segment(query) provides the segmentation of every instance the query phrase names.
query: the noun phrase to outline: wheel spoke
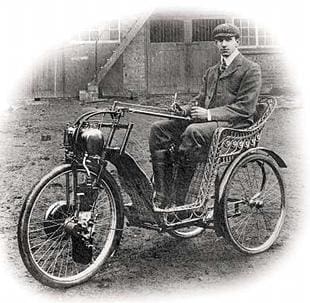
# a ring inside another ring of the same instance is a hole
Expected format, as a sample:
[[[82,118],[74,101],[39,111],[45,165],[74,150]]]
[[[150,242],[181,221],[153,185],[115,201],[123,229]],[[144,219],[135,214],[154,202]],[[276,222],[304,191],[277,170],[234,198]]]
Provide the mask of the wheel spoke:
[[[61,275],[61,274],[63,267],[65,259],[65,257],[63,257],[61,262],[59,271],[58,276],[59,278]],[[69,241],[66,241],[63,247],[61,254],[65,251],[65,248],[67,248]]]
[[[34,233],[36,233],[46,229],[46,227],[41,227],[43,228],[39,228],[34,230],[30,230],[29,233],[29,234]],[[48,228],[59,226],[60,227],[63,225],[58,223],[56,224],[50,224],[49,223]]]
[[[50,235],[49,236],[47,240],[43,241],[43,243],[35,244],[37,245],[31,246],[31,248],[32,250],[36,248],[35,253],[36,253],[46,244],[60,237],[62,235],[57,235],[57,231],[59,231],[60,227]],[[40,248],[38,249],[36,249],[38,247],[40,246]],[[43,238],[46,239],[46,238],[47,237]]]
[[[48,274],[50,271],[51,266],[52,268],[51,274],[52,273],[53,275],[57,262],[59,256],[62,251],[63,250],[59,250],[59,252],[55,255],[57,256],[53,258],[52,262],[49,267],[48,267],[46,271],[47,271]],[[54,251],[55,253],[57,249],[61,247],[62,241],[65,235],[62,235],[62,236],[59,241],[58,243],[53,250],[50,255],[51,257],[54,256]],[[49,259],[48,257],[47,260]]]
[[[245,219],[243,222],[242,226],[241,224],[240,227],[244,226],[243,227],[237,239],[239,241],[242,236],[242,241],[240,242],[243,242],[244,237],[246,228],[252,216],[252,213],[250,213]],[[236,232],[240,229],[238,227],[238,230]]]
[[[69,264],[69,261],[71,249],[70,250],[71,246],[72,245],[68,245],[66,261],[66,264],[64,277],[67,277],[67,273]]]
[[[236,166],[232,172],[226,187],[225,198],[226,207],[225,205],[226,226],[229,236],[232,242],[239,250],[249,253],[254,253],[266,250],[275,240],[278,234],[278,230],[282,225],[284,216],[282,215],[284,210],[283,200],[284,190],[281,178],[274,163],[267,157],[254,154],[243,160],[242,164]],[[243,196],[246,203],[241,203]]]
[[[50,223],[55,223],[59,221],[59,222],[63,222],[65,220],[63,219],[54,219],[48,220],[42,219],[44,220],[34,222],[30,222],[32,223],[28,225],[30,226],[35,225],[42,225],[43,223],[47,223],[52,222]]]
[[[60,245],[61,241],[62,237],[63,239],[63,235],[60,235],[56,241],[57,242],[53,242],[45,252],[40,258],[37,262],[39,265],[40,261],[41,261],[45,258],[45,260],[41,266],[42,266],[43,269],[44,267],[44,266],[57,247],[59,243]],[[48,254],[48,257],[46,258],[44,257]]]

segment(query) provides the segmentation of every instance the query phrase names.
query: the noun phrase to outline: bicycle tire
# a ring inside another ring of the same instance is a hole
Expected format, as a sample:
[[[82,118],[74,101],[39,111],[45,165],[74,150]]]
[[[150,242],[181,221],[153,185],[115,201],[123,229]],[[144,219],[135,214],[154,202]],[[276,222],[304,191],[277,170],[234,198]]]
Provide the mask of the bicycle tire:
[[[109,172],[103,170],[97,197],[93,206],[96,212],[97,220],[94,225],[98,232],[94,233],[97,238],[93,240],[99,248],[99,253],[95,249],[90,263],[84,264],[80,264],[72,260],[73,255],[72,248],[74,240],[64,232],[65,220],[69,217],[70,213],[68,208],[63,208],[64,203],[61,201],[66,201],[63,197],[63,178],[69,181],[72,174],[72,166],[69,164],[64,164],[55,168],[41,179],[33,188],[25,200],[20,214],[18,228],[18,241],[19,251],[24,264],[33,277],[44,285],[55,288],[68,288],[82,283],[93,277],[110,256],[114,254],[121,240],[124,223],[124,215],[122,197],[118,185]],[[62,251],[51,246],[44,247],[48,241],[53,242],[54,236],[58,243],[54,247],[61,247]],[[78,175],[83,177],[86,173],[83,168],[78,168]],[[100,214],[106,211],[109,216],[107,220]],[[97,173],[91,168],[91,176],[96,177]],[[52,213],[57,214],[57,219],[50,214]],[[58,250],[57,255],[50,252]],[[109,202],[103,203],[103,197]],[[52,196],[56,201],[49,201]],[[38,222],[36,222],[36,213],[38,216]],[[32,229],[34,225],[38,229]],[[53,272],[49,271],[52,266]],[[49,216],[51,220],[45,219]],[[38,232],[39,236],[32,236],[37,234]],[[40,241],[42,236],[42,246]],[[102,241],[102,237],[107,237]],[[65,250],[67,255],[63,255]],[[55,221],[50,224],[53,219]]]

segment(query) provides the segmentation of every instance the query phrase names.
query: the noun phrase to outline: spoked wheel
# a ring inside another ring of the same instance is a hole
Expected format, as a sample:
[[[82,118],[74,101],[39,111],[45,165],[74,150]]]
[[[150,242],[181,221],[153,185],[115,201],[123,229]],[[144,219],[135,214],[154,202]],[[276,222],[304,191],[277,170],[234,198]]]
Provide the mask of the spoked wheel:
[[[72,204],[73,198],[73,172],[71,166],[66,164],[56,168],[42,179],[34,188],[28,196],[23,206],[20,216],[18,232],[18,238],[20,254],[26,267],[34,277],[42,283],[51,287],[70,287],[81,283],[89,279],[98,271],[100,267],[116,250],[121,238],[124,220],[123,209],[119,189],[113,178],[108,172],[104,172],[100,183],[92,193],[86,192],[85,187],[87,174],[85,170],[81,168],[77,169],[77,184],[80,190],[81,209],[78,220],[74,220],[75,208]],[[91,171],[93,183],[97,174]]]
[[[224,193],[220,202],[222,209],[220,219],[223,225],[225,235],[236,248],[243,253],[252,254],[260,253],[268,249],[274,242],[277,238],[283,224],[286,212],[284,185],[276,164],[270,157],[260,154],[253,154],[243,159],[233,168],[228,177],[224,186]]]
[[[196,226],[188,226],[190,227],[185,227],[174,230],[171,230],[167,232],[172,236],[176,238],[182,239],[186,239],[195,237],[201,234],[204,230],[204,228]]]

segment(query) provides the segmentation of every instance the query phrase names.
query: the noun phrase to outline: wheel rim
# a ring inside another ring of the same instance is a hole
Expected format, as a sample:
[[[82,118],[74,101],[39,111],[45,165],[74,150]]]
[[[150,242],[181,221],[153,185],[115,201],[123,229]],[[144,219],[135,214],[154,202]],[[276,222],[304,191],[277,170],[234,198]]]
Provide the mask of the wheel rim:
[[[273,163],[268,159],[261,159],[254,157],[255,158],[247,159],[236,168],[229,179],[225,195],[225,222],[230,238],[237,247],[242,251],[249,253],[258,253],[264,251],[270,247],[277,238],[283,223],[285,215],[285,207],[284,188],[281,176]]]
[[[63,207],[67,195],[70,201],[73,201],[72,186],[72,171],[70,170],[56,176],[46,184],[37,197],[32,206],[27,225],[27,240],[30,257],[37,268],[42,274],[53,280],[63,284],[82,281],[94,273],[98,268],[112,253],[111,249],[117,226],[115,201],[108,185],[102,180],[97,198],[91,209],[94,215],[94,232],[92,238],[92,257],[90,263],[84,264],[73,261],[72,256],[72,249],[73,239],[70,233],[68,233],[68,225],[72,222],[73,214],[72,207]],[[78,184],[85,183],[87,173],[83,170],[78,170]],[[48,223],[48,228],[51,232],[46,233],[46,223]],[[56,219],[50,214],[57,213]],[[69,183],[69,187],[65,186]]]
[[[190,227],[185,227],[170,231],[169,232],[171,235],[180,238],[189,238],[197,236],[203,232],[204,230],[204,228],[195,226],[188,226]]]

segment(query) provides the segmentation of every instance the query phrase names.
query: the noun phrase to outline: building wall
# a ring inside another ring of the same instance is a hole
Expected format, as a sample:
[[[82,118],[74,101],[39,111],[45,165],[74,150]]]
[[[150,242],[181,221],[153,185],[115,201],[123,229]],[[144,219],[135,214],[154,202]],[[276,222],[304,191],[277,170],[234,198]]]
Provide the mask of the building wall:
[[[74,96],[78,96],[80,90],[87,90],[88,83],[94,79],[96,74],[96,43],[88,43],[86,44],[80,44],[74,45],[65,49],[65,90],[67,95]],[[120,64],[118,63],[114,68],[119,71],[116,73],[112,71],[106,76],[104,83],[102,83],[102,88],[108,93],[114,93],[122,89],[122,79],[120,70]],[[108,58],[112,55],[112,51],[117,47],[118,43],[110,43],[106,44],[102,43],[97,43],[97,70],[99,73],[100,67],[104,65]]]
[[[20,89],[22,96],[35,97],[79,97],[79,90],[87,90],[88,83],[95,79],[96,71],[96,62],[97,64],[97,72],[99,72],[101,67],[106,63],[119,43],[104,43],[98,42],[96,46],[96,42],[88,42],[84,43],[78,43],[68,44],[62,48],[52,50],[38,61],[34,66],[30,76],[28,76],[24,86]],[[121,56],[114,65],[100,84],[100,91],[105,95],[116,95],[124,93],[123,82],[124,69],[123,68],[123,56]],[[134,60],[130,57],[126,59],[127,73],[129,81],[127,81],[128,89],[133,90],[139,81],[133,81],[134,77],[129,71],[134,67],[134,62],[139,62],[138,58]],[[121,41],[125,37],[127,32],[131,27],[135,18],[124,20],[121,25]],[[143,44],[139,46],[140,40],[139,39],[129,47],[134,49],[134,53],[140,47],[142,50]],[[97,61],[96,58],[96,47],[97,47]]]
[[[86,90],[88,83],[95,78],[96,70],[95,60],[96,43],[72,44],[58,50],[52,51],[35,66],[25,85],[26,89],[20,91],[35,97],[77,97],[80,90]],[[146,24],[139,32],[100,84],[100,89],[104,95],[117,95],[121,94],[130,95],[144,95],[148,93],[148,60],[147,56],[148,38],[148,29]],[[279,93],[293,90],[282,54],[279,50],[271,49],[269,50],[241,49],[241,52],[254,61],[260,64],[262,69],[263,82],[262,93]],[[117,43],[97,43],[97,70],[98,72],[112,54],[113,50],[120,44]],[[136,19],[123,20],[121,26],[121,39],[125,39],[124,38]]]
[[[38,60],[38,61],[33,67],[30,75],[25,76],[24,87],[20,87],[20,94],[26,97],[79,97],[79,90],[87,90],[88,84],[95,78],[96,72],[96,48],[95,43],[88,43],[84,44],[73,44],[53,51]],[[112,70],[108,73],[104,81],[101,85],[103,90],[109,94],[114,94],[122,90],[122,57],[116,63]],[[107,44],[97,43],[97,70],[100,71],[100,66],[104,65],[106,61],[111,55],[118,43],[109,43]]]
[[[35,63],[30,76],[26,75],[27,81],[26,85],[32,88],[28,92],[27,96],[40,97],[56,97],[63,93],[63,79],[62,75],[64,74],[63,53],[59,50],[55,51],[47,54],[41,58]]]
[[[142,95],[147,93],[147,90],[146,63],[147,65],[146,58],[145,42],[146,36],[145,37],[146,32],[144,26],[137,35],[129,45],[125,51],[123,55],[123,81],[124,89],[125,93],[132,92],[135,94]]]
[[[262,74],[262,93],[267,93],[280,94],[288,92],[294,91],[290,79],[290,74],[288,70],[288,67],[284,60],[283,55],[280,50],[275,51],[254,52],[252,51],[248,52],[244,52],[247,57],[257,63],[261,66]]]
[[[261,67],[262,73],[262,93],[267,94],[271,93],[274,94],[280,94],[294,91],[289,77],[290,77],[283,55],[280,49],[244,49],[240,48],[241,53],[242,53],[251,60],[258,63]],[[145,47],[147,47],[147,31],[143,28],[125,51],[123,55],[123,77],[124,89],[139,94],[147,94],[147,60]]]

